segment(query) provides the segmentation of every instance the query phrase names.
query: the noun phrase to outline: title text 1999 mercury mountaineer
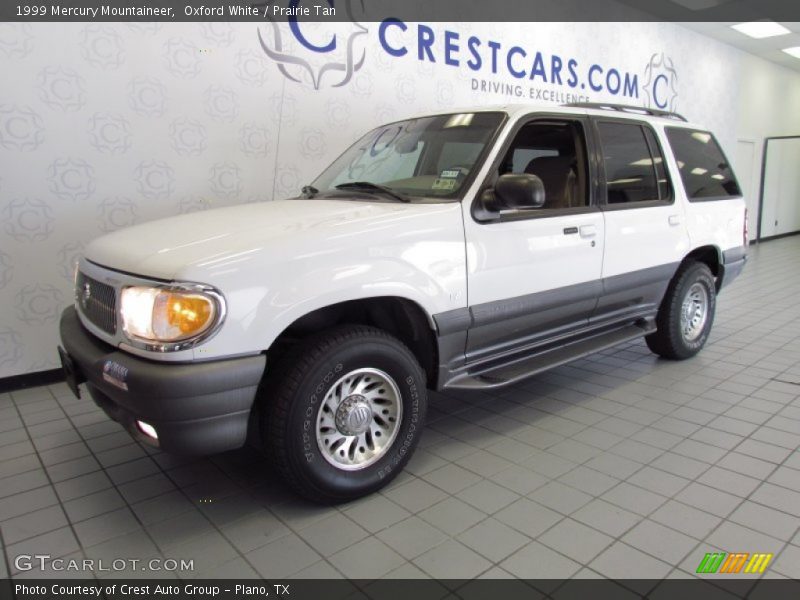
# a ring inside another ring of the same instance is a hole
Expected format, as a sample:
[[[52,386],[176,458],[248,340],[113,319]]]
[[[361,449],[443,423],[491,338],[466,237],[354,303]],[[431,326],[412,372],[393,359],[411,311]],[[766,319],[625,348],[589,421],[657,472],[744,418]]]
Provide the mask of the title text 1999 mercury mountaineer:
[[[411,457],[425,420],[427,389],[476,390],[499,387],[598,350],[642,336],[652,351],[671,360],[691,357],[705,345],[714,318],[716,293],[742,271],[747,243],[745,204],[736,180],[713,135],[673,114],[624,106],[583,104],[549,108],[513,107],[483,108],[411,119],[378,127],[356,142],[295,199],[237,206],[165,219],[112,233],[91,243],[77,268],[75,305],[61,319],[62,362],[73,391],[84,380],[94,401],[138,439],[171,452],[206,454],[238,448],[249,439],[261,440],[282,474],[299,493],[321,502],[343,501],[372,492],[389,482]]]

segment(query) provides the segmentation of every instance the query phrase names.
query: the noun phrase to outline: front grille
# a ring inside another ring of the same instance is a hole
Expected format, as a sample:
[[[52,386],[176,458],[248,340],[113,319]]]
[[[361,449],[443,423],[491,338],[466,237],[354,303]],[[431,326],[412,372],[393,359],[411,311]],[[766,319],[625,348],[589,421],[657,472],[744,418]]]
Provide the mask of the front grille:
[[[92,323],[105,332],[112,335],[116,334],[116,293],[113,287],[98,281],[79,271],[76,286],[76,300],[81,313]]]

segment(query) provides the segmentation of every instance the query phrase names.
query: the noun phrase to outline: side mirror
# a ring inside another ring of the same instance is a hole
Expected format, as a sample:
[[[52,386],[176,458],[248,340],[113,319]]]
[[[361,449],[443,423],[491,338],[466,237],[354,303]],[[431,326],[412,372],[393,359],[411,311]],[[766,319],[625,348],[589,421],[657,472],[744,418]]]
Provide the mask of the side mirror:
[[[488,210],[496,211],[514,209],[530,209],[541,208],[545,202],[545,191],[543,182],[538,176],[527,174],[517,174],[511,173],[502,175],[498,179],[493,190],[487,190],[483,198],[484,207]]]

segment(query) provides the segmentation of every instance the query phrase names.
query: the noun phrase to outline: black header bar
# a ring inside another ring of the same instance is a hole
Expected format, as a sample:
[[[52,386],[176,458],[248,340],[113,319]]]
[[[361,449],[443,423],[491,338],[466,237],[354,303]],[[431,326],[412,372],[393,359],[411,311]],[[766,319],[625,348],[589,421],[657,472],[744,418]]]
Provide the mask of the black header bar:
[[[153,21],[160,22],[235,21],[257,22],[267,19],[277,20],[378,22],[391,17],[410,22],[467,22],[476,21],[499,22],[635,22],[639,21],[706,22],[736,22],[769,19],[776,21],[800,21],[800,2],[796,0],[54,0],[3,0],[0,4],[0,21],[53,22]]]

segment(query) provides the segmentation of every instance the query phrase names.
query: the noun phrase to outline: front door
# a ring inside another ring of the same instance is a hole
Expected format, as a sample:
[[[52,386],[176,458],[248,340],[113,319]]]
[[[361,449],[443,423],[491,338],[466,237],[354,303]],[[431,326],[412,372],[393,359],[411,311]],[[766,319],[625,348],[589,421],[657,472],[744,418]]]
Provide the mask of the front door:
[[[493,179],[505,173],[528,173],[538,176],[545,185],[545,202],[542,208],[508,212],[493,220],[480,221],[471,214],[470,206],[465,202],[464,213],[467,250],[468,299],[472,322],[467,341],[467,362],[530,348],[548,339],[585,327],[600,294],[604,235],[603,213],[594,204],[586,141],[587,120],[580,118],[535,117],[518,125],[492,173]]]

